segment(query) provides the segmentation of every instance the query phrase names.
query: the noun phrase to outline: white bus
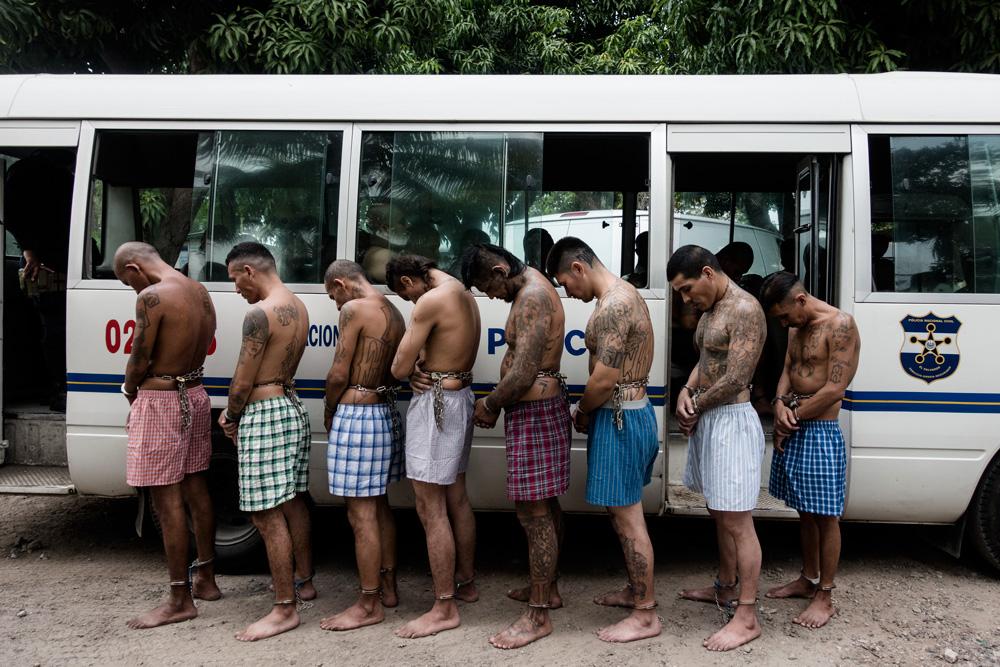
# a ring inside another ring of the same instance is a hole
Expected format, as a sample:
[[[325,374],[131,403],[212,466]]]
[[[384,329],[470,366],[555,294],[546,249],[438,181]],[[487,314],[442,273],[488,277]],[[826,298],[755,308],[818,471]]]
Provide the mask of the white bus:
[[[357,258],[377,281],[391,252],[412,251],[434,256],[449,271],[469,240],[489,238],[522,257],[524,230],[544,221],[555,240],[603,217],[605,233],[589,236],[607,266],[640,282],[658,333],[649,393],[659,415],[662,449],[642,503],[649,514],[706,515],[704,500],[681,486],[686,444],[671,420],[670,399],[691,361],[691,316],[676,306],[664,274],[670,250],[691,241],[716,251],[732,241],[746,240],[756,257],[740,283],[752,290],[766,274],[785,267],[799,273],[814,294],[855,315],[862,337],[861,365],[840,415],[849,450],[846,520],[954,525],[992,563],[1000,567],[1000,357],[991,343],[1000,314],[1000,78],[986,75],[896,73],[875,75],[702,77],[0,76],[0,153],[6,170],[30,156],[68,165],[74,174],[67,265],[67,408],[64,427],[65,469],[25,467],[24,428],[10,435],[0,489],[118,496],[135,494],[125,481],[126,402],[118,393],[134,327],[134,294],[113,277],[110,260],[120,242],[142,239],[210,289],[219,315],[216,340],[205,368],[214,409],[221,409],[236,359],[245,304],[227,281],[221,258],[238,241],[255,238],[273,249],[282,278],[307,302],[313,326],[296,381],[314,419],[310,494],[318,506],[337,503],[327,492],[322,411],[323,381],[337,341],[337,311],[320,284],[325,266],[335,258]],[[4,409],[12,429],[41,363],[36,336],[26,336],[24,302],[12,277],[18,252],[8,247],[4,288]],[[220,520],[219,553],[235,555],[254,543],[252,528],[235,510],[234,449],[218,436],[211,474]],[[507,509],[501,427],[476,433],[468,488],[476,509]],[[479,296],[484,328],[474,388],[480,395],[497,382],[507,305]],[[564,367],[574,394],[580,395],[588,373],[582,331],[592,306],[567,298]],[[767,404],[783,360],[784,333],[773,325],[757,372],[755,401],[768,428]],[[585,439],[574,436],[571,487],[562,502],[569,511],[598,511],[584,502]],[[793,512],[767,495],[765,473],[757,515],[792,518]],[[410,487],[401,482],[389,494],[396,505],[412,504]],[[648,260],[636,254],[636,237],[644,232]]]

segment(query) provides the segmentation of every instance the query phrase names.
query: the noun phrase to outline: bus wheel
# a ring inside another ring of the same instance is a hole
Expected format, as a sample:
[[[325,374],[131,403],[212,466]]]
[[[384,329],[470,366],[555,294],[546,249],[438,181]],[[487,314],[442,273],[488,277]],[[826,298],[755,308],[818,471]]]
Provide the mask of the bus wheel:
[[[247,513],[239,510],[238,465],[236,449],[231,441],[222,436],[221,440],[213,437],[213,450],[210,466],[207,472],[207,483],[213,506],[216,522],[215,555],[221,560],[238,560],[255,554],[262,548],[262,538]]]
[[[1000,570],[1000,457],[997,457],[990,465],[981,480],[969,511],[969,529],[973,540],[980,555],[993,567]]]

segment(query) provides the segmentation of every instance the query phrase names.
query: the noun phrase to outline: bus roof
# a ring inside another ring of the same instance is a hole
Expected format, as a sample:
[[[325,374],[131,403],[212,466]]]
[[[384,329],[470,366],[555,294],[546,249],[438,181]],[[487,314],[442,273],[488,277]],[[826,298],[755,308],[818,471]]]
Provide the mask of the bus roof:
[[[239,120],[441,122],[751,122],[994,123],[1000,121],[1000,75],[949,73],[895,72],[866,75],[558,76],[497,76],[295,75],[0,75],[0,118],[23,119]]]

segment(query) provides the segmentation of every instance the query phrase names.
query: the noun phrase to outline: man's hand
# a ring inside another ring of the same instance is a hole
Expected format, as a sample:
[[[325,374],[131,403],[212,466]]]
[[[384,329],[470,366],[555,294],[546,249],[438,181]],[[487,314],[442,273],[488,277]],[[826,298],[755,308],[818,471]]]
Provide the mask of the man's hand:
[[[775,405],[775,410],[774,431],[783,438],[787,437],[799,429],[798,422],[793,411],[782,402],[778,401]]]
[[[776,432],[774,434],[774,448],[776,452],[783,453],[784,451],[783,443],[786,438]]]
[[[689,436],[694,432],[699,416],[695,411],[693,401],[687,390],[683,389],[679,396],[675,416],[678,422],[679,427],[684,435]]]
[[[238,423],[230,421],[226,418],[226,412],[224,409],[220,414],[218,422],[219,426],[223,429],[225,435],[235,442],[238,429]]]
[[[324,428],[327,435],[330,433],[332,425],[332,420],[334,415],[333,411],[326,407],[324,407]]]
[[[409,376],[409,381],[412,391],[416,394],[421,394],[431,390],[433,386],[433,383],[429,374],[425,373],[418,364],[414,369],[413,373]]]
[[[582,434],[587,434],[589,429],[589,424],[590,418],[588,414],[582,412],[577,405],[573,407],[572,417],[575,430]]]
[[[37,277],[39,270],[45,270],[51,273],[55,271],[43,265],[32,250],[23,250],[23,256],[25,261],[24,272],[25,278],[29,280],[34,281]]]
[[[477,400],[475,404],[474,415],[473,417],[475,425],[481,428],[493,428],[498,420],[499,412],[495,413],[491,412],[486,406],[486,397]]]

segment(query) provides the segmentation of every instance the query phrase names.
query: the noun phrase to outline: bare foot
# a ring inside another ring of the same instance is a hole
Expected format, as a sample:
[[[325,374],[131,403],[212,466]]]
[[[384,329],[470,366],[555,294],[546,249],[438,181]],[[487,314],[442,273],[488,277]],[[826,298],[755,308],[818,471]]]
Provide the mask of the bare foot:
[[[736,616],[724,627],[710,637],[703,641],[703,646],[709,650],[719,652],[731,650],[749,642],[761,635],[761,629],[755,612],[750,612],[745,614],[738,612]]]
[[[198,612],[191,598],[186,596],[184,601],[180,603],[169,601],[162,604],[150,611],[128,621],[127,626],[132,629],[147,629],[197,618]]]
[[[558,582],[553,582],[550,589],[549,609],[559,609],[563,607],[563,601],[560,593],[558,589]],[[530,594],[531,586],[521,588],[508,590],[507,595],[510,599],[527,603],[530,598]]]
[[[626,584],[623,589],[609,592],[594,598],[594,603],[598,605],[615,607],[630,608],[634,607],[634,594],[630,586]]]
[[[192,594],[193,598],[207,601],[215,601],[221,598],[222,594],[216,583],[213,572],[204,572],[199,569],[195,573],[192,583]]]
[[[437,634],[437,633],[455,628],[461,624],[456,604],[452,601],[437,601],[430,611],[415,620],[411,621],[395,631],[396,636],[403,638],[419,638]]]
[[[537,610],[529,608],[521,617],[505,630],[491,637],[488,642],[496,648],[505,649],[513,649],[522,647],[552,633],[552,626],[548,614],[541,613]]]
[[[774,599],[797,598],[802,598],[809,599],[813,598],[816,592],[816,586],[802,575],[794,581],[768,590],[764,597]]]
[[[813,600],[806,609],[793,620],[793,622],[807,628],[816,629],[824,626],[837,612],[833,604],[829,592],[821,591],[816,593],[816,595]]]
[[[657,636],[661,631],[661,622],[654,610],[634,610],[630,615],[618,623],[608,626],[597,631],[597,636],[602,640],[608,642],[629,642]]]
[[[474,580],[475,579],[470,579],[460,584],[456,583],[456,590],[455,595],[456,599],[460,600],[467,603],[473,603],[479,601],[479,592]]]
[[[241,641],[250,642],[267,638],[294,629],[299,625],[300,619],[294,605],[274,605],[270,613],[251,625],[241,632],[236,634],[235,638]]]
[[[379,623],[384,620],[384,613],[382,605],[375,599],[362,595],[356,603],[341,613],[322,619],[320,625],[321,629],[333,631],[342,631],[355,629]]]
[[[679,592],[679,597],[683,599],[715,604],[717,601],[723,605],[730,602],[738,597],[737,588],[737,584],[721,586],[717,589],[714,585],[702,588],[694,589],[685,589]]]
[[[380,582],[382,594],[381,605],[387,608],[393,608],[397,606],[399,602],[395,571],[391,569],[385,569],[380,572]]]

